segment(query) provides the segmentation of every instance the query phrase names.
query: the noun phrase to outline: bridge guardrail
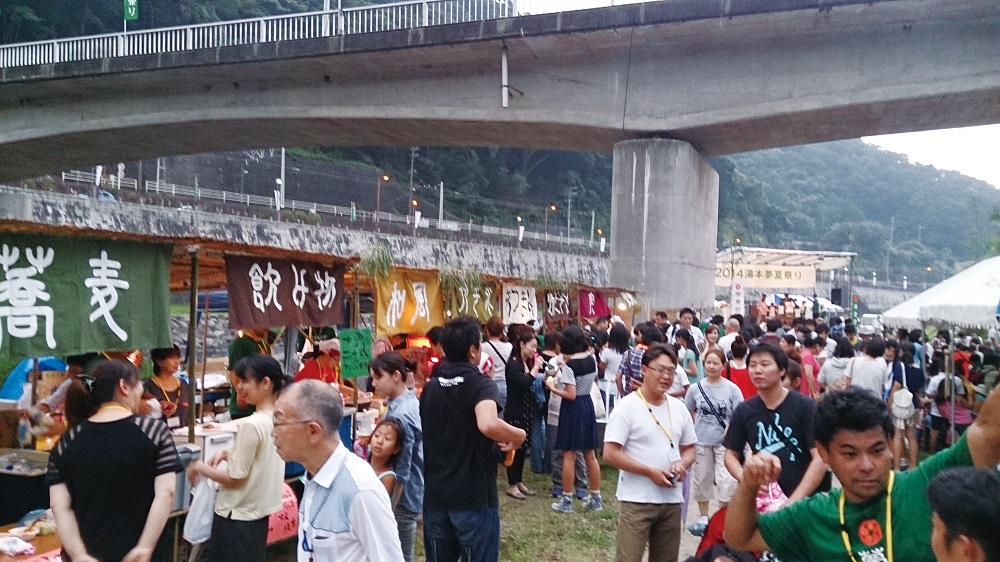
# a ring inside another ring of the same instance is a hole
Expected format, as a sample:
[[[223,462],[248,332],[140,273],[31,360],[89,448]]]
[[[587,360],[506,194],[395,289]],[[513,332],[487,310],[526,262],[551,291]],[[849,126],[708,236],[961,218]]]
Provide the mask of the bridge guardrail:
[[[565,11],[565,3],[558,0],[408,0],[387,4],[199,24],[12,44],[0,46],[0,68],[6,68],[215,48],[271,42],[310,39],[348,34],[371,33],[505,18],[517,16]],[[613,0],[575,0],[574,10],[614,5]]]

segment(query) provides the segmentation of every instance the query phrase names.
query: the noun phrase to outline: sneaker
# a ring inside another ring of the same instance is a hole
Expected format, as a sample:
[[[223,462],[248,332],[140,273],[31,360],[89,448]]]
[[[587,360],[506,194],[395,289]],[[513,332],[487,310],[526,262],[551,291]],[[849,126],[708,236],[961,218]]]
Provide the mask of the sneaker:
[[[583,504],[583,508],[588,509],[595,511],[599,511],[603,510],[603,502],[601,496],[597,496],[591,495],[585,500]]]
[[[558,486],[553,486],[552,490],[550,494],[552,498],[558,498],[562,496],[562,487],[557,485]]]
[[[692,535],[700,537],[703,536],[707,528],[708,522],[708,516],[700,516],[696,522],[692,524],[687,527],[688,530]]]
[[[589,495],[587,490],[585,489],[577,489],[576,492],[576,499],[581,500],[582,500],[586,499]]]
[[[572,497],[567,495],[563,495],[557,502],[551,504],[551,508],[556,511],[564,513],[573,513]]]

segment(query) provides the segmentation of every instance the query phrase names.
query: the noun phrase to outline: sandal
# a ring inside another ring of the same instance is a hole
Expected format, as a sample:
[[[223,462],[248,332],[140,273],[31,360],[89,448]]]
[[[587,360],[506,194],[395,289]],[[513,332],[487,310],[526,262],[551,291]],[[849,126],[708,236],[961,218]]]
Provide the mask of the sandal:
[[[526,496],[532,496],[536,495],[536,492],[522,485],[519,485],[518,488],[521,493]]]
[[[509,490],[505,494],[513,498],[521,500],[525,500],[526,499],[526,495],[520,492],[521,491],[513,492]]]

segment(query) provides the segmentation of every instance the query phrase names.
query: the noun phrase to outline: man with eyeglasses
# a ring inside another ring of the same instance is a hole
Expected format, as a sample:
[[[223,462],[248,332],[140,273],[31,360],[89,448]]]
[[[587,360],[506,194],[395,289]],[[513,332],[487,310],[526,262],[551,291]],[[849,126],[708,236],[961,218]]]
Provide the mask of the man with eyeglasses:
[[[676,352],[662,343],[654,343],[644,351],[641,361],[642,384],[638,389],[621,400],[611,414],[605,433],[603,460],[620,470],[616,496],[620,503],[616,542],[615,562],[639,562],[648,544],[649,562],[674,562],[678,559],[681,528],[682,484],[697,456],[694,446],[697,440],[691,416],[683,402],[667,393],[673,383],[677,361]]]
[[[386,491],[370,466],[347,449],[340,441],[339,428],[344,415],[341,396],[331,386],[317,380],[305,380],[291,385],[279,397],[275,405],[273,437],[277,451],[283,460],[302,463],[311,477],[308,481],[299,507],[298,562],[348,562],[375,561],[402,562],[403,558],[396,523]]]

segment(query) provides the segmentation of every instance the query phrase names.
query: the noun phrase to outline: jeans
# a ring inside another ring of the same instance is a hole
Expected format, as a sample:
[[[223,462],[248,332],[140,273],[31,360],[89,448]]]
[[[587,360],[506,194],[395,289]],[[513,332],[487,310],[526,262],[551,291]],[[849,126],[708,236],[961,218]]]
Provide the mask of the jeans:
[[[533,426],[531,450],[530,458],[531,470],[536,473],[547,473],[551,471],[551,465],[546,453],[546,433],[544,417],[543,413],[536,411],[533,418]]]
[[[496,384],[498,392],[498,399],[499,409],[498,416],[503,420],[503,412],[506,406],[507,399],[508,393],[507,384],[505,380],[499,380],[493,379]]]
[[[498,562],[500,540],[499,509],[495,507],[478,510],[453,511],[424,508],[424,537],[426,558],[427,562]]]
[[[413,558],[416,535],[417,521],[419,515],[397,506],[394,513],[397,524],[398,532],[402,548],[403,558],[405,562],[412,562]]]

